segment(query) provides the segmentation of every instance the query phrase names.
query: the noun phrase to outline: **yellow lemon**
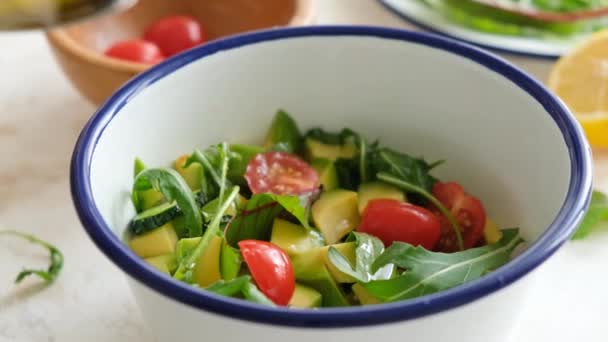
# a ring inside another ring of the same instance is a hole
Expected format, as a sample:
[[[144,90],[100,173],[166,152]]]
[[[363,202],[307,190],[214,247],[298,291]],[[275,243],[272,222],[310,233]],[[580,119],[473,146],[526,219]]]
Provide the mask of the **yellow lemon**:
[[[604,30],[594,34],[570,53],[561,58],[554,67],[549,78],[548,85],[569,107],[574,113],[581,124],[591,144],[598,147],[608,148],[608,30]]]

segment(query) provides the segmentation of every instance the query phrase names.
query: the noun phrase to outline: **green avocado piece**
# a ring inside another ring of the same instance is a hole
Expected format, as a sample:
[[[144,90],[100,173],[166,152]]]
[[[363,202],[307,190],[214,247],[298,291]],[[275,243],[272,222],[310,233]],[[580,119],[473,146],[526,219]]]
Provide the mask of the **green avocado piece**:
[[[264,145],[265,149],[270,149],[278,145],[280,145],[282,151],[293,153],[299,151],[302,138],[300,131],[294,119],[289,116],[285,111],[279,110],[275,115],[272,121],[271,126],[267,134]]]
[[[173,226],[170,222],[162,226],[144,234],[133,237],[128,243],[130,248],[139,256],[142,258],[149,258],[171,253],[174,253],[177,241],[177,236]]]
[[[173,166],[176,171],[182,176],[192,191],[196,191],[201,189],[202,185],[205,180],[205,175],[202,164],[197,163],[193,163],[187,167],[185,167],[186,162],[189,157],[188,155],[183,155],[176,159]]]
[[[310,138],[305,138],[305,156],[311,161],[320,158],[327,159],[334,161],[339,158],[351,159],[355,157],[357,153],[357,149],[356,146],[350,143],[347,143],[343,145],[338,145],[326,144],[314,139]]]
[[[292,258],[292,262],[296,279],[301,284],[311,287],[322,294],[322,302],[324,307],[350,306],[350,304],[344,293],[327,269],[323,257],[323,253],[306,253],[297,255]]]
[[[306,252],[314,248],[322,247],[324,243],[322,236],[317,232],[313,230],[308,230],[301,226],[282,219],[278,218],[274,220],[272,230],[270,242],[278,246],[290,255]]]
[[[398,200],[404,202],[408,200],[402,190],[391,185],[381,182],[371,182],[369,183],[365,183],[360,185],[358,191],[358,209],[360,214],[362,214],[366,207],[369,201],[373,199],[393,199]]]
[[[174,252],[167,254],[162,255],[143,259],[148,263],[160,271],[166,274],[171,275],[176,270],[178,265],[176,259]]]
[[[237,184],[245,184],[244,174],[250,161],[258,154],[264,152],[263,148],[259,146],[252,145],[236,144],[232,144],[229,151],[234,152],[234,157],[230,158],[228,167],[228,171],[227,175],[228,179]]]
[[[177,241],[175,252],[177,262],[180,263],[194,250],[200,241],[202,237],[194,237],[192,238],[183,238]]]
[[[360,221],[360,217],[358,209],[358,195],[356,192],[338,189],[326,192],[323,192],[318,200],[313,204],[311,209],[313,222],[320,231],[328,245],[333,244],[337,242],[357,227]]]
[[[294,293],[288,305],[290,307],[307,309],[305,308],[313,308],[320,307],[322,303],[322,297],[321,293],[310,287],[300,284],[296,283]]]
[[[339,185],[337,172],[333,161],[325,158],[319,158],[312,160],[311,165],[317,172],[319,179],[324,191],[328,191],[336,189]]]
[[[236,249],[228,245],[224,238],[222,245],[220,255],[220,272],[224,280],[227,281],[233,280],[239,274],[243,260],[239,251]]]

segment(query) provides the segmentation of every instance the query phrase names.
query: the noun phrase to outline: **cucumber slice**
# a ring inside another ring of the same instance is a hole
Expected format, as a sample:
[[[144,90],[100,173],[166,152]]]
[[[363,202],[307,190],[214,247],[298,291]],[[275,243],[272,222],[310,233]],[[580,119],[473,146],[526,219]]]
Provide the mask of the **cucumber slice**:
[[[181,212],[175,201],[171,203],[165,203],[149,209],[139,214],[130,222],[129,227],[131,231],[134,235],[140,235],[159,227],[169,222],[179,215]]]

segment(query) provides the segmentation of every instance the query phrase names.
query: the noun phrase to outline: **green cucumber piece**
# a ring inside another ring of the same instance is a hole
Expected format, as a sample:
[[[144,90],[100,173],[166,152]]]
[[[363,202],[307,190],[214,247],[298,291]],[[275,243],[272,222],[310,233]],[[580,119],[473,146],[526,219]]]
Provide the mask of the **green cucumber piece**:
[[[151,208],[140,213],[130,222],[129,227],[132,234],[136,235],[140,235],[159,227],[169,222],[178,216],[182,212],[178,207],[176,202],[171,203],[164,203],[158,206]]]

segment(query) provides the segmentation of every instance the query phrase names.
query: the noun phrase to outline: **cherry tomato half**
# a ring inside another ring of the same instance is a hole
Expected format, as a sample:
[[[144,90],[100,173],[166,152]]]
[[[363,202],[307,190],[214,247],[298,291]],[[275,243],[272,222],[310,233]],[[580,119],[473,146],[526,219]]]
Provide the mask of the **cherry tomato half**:
[[[242,240],[238,244],[244,259],[247,264],[252,276],[260,290],[271,300],[278,305],[286,306],[293,295],[295,288],[295,277],[293,267],[290,259],[286,253],[279,247],[269,242],[254,240]]]
[[[375,236],[382,240],[385,246],[389,246],[396,241],[405,242],[415,246],[420,245],[429,250],[433,248],[439,240],[440,234],[440,221],[438,217],[430,211],[424,208],[407,203],[392,199],[374,199],[368,203],[363,215],[358,231],[370,234]]]
[[[452,213],[460,225],[464,248],[466,249],[475,247],[482,237],[486,219],[486,215],[485,210],[481,202],[476,198],[466,193],[460,184],[453,182],[440,182],[435,184],[432,190],[433,195]],[[441,219],[441,237],[435,249],[442,252],[454,252],[459,250],[456,235],[452,226],[446,218],[438,211],[436,213]]]
[[[161,61],[165,58],[158,46],[150,42],[138,39],[131,39],[118,42],[111,46],[105,53],[107,56],[139,63],[155,64]]]
[[[155,43],[158,45],[165,55],[170,56],[191,48],[203,43],[207,38],[199,22],[192,17],[184,16],[170,16],[161,19],[151,24],[146,30],[143,36],[144,39]]]
[[[258,154],[249,163],[245,175],[249,187],[254,194],[263,193],[271,193],[279,195],[295,195],[315,191],[319,186],[319,177],[316,171],[307,163],[298,157],[294,155],[284,152],[267,152]]]

